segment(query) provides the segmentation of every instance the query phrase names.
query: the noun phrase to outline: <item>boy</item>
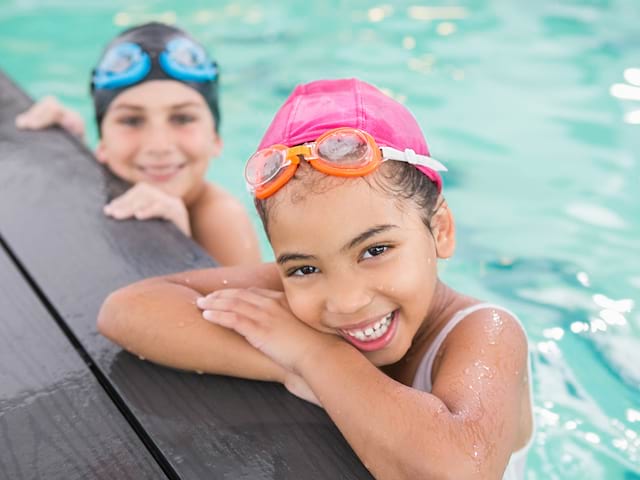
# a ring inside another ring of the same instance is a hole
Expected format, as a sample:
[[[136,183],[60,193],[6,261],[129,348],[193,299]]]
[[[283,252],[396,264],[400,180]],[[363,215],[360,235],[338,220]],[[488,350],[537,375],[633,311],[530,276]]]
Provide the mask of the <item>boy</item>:
[[[91,89],[100,138],[95,153],[97,160],[106,165],[115,175],[134,185],[128,191],[105,206],[104,213],[118,220],[132,218],[140,220],[162,218],[173,223],[185,234],[200,244],[222,265],[250,264],[260,262],[258,239],[247,213],[239,201],[222,188],[204,180],[210,160],[220,154],[222,143],[218,133],[219,115],[217,86],[218,78],[217,64],[209,58],[204,48],[181,29],[154,22],[127,29],[112,40],[105,50],[98,65],[92,72]],[[16,118],[16,126],[26,129],[40,129],[57,124],[79,137],[84,135],[83,121],[79,115],[63,106],[52,97],[47,97]]]

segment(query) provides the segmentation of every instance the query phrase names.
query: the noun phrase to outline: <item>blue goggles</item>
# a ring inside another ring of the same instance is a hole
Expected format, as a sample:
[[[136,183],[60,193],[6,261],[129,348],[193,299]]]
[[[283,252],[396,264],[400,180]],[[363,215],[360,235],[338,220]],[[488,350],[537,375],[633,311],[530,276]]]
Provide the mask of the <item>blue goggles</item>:
[[[131,42],[123,42],[109,49],[93,73],[92,83],[94,89],[116,89],[133,85],[143,80],[152,71],[153,61],[151,55],[138,44]],[[179,81],[201,83],[216,81],[218,74],[217,64],[209,58],[204,48],[186,37],[178,37],[167,42],[164,49],[158,56],[157,62],[166,75]]]

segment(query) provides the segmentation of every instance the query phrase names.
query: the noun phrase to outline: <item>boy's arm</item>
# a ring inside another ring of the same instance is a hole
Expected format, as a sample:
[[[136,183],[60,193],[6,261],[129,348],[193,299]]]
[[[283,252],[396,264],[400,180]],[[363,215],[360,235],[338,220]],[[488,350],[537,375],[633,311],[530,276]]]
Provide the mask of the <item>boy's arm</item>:
[[[105,301],[98,316],[98,328],[101,333],[130,352],[154,362],[179,369],[227,375],[252,379],[284,382],[285,374],[284,369],[248,344],[243,337],[230,330],[212,324],[203,319],[201,310],[195,305],[196,299],[213,291],[229,287],[245,288],[260,287],[281,291],[282,287],[276,266],[272,263],[243,267],[230,267],[191,271],[144,280],[123,288],[113,293]]]
[[[239,200],[221,187],[214,184],[209,184],[207,193],[202,202],[190,208],[190,213],[193,238],[201,245],[222,265],[247,265],[260,263],[261,259],[258,238],[247,211]]]
[[[54,96],[47,96],[35,103],[26,111],[16,117],[15,123],[18,128],[28,130],[40,130],[57,125],[63,128],[79,138],[84,138],[85,128],[84,121],[79,113],[64,106]]]

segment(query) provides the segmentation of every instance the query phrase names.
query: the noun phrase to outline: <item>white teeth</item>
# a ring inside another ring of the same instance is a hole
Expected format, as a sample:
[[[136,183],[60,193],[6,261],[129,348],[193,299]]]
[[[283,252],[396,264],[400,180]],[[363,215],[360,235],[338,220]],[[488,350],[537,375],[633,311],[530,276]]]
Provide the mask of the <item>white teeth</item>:
[[[391,312],[382,319],[376,322],[371,326],[364,329],[358,329],[344,330],[348,335],[362,341],[371,341],[379,338],[386,333],[392,321],[394,312]]]

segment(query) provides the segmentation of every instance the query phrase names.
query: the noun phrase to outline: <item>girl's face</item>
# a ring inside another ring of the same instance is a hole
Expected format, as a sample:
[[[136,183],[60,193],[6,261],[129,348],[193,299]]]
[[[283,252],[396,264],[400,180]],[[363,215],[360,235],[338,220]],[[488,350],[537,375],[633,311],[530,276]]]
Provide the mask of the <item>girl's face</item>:
[[[416,206],[408,201],[396,200],[360,179],[350,179],[319,194],[300,195],[300,186],[283,188],[269,215],[269,233],[276,260],[282,275],[287,299],[294,314],[305,323],[320,331],[342,336],[360,350],[377,366],[395,363],[405,355],[428,313],[437,280],[436,260],[436,241],[423,222]]]
[[[110,105],[102,121],[102,137],[96,151],[97,159],[104,163],[118,176],[131,183],[145,182],[151,184],[172,195],[188,200],[202,187],[210,159],[218,155],[221,148],[221,141],[215,132],[214,119],[205,101],[199,93],[177,81],[167,80],[155,80],[133,87],[118,95]]]

